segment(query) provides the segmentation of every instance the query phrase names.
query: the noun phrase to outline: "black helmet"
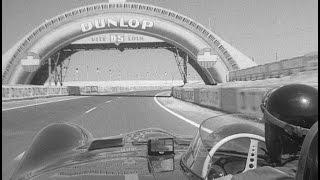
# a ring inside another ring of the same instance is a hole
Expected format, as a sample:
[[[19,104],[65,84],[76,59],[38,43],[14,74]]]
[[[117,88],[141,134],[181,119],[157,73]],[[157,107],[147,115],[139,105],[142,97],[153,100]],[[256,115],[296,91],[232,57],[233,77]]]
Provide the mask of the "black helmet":
[[[263,119],[265,122],[265,129],[266,145],[271,162],[281,166],[282,163],[281,156],[285,154],[292,155],[297,155],[297,152],[300,151],[303,140],[308,131],[314,123],[318,121],[318,90],[315,88],[307,85],[299,84],[292,84],[279,87],[267,92],[261,105],[261,108],[264,115]]]

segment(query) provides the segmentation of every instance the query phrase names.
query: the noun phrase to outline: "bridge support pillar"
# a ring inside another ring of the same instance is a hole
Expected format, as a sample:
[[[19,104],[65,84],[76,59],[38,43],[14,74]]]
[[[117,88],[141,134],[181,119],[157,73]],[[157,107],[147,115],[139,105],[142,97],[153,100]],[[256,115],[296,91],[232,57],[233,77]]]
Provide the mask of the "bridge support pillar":
[[[187,82],[187,63],[189,62],[189,58],[188,54],[185,54],[185,58],[182,57],[179,52],[178,48],[175,48],[176,51],[174,53],[175,59],[181,76],[183,80],[183,83],[186,84]]]
[[[183,60],[183,69],[184,69],[183,73],[184,71],[183,76],[183,83],[186,84],[187,82],[187,62],[189,61],[189,57],[187,54],[185,59],[184,57]]]
[[[52,70],[51,67],[52,69],[51,64],[51,57],[49,57],[48,60],[48,85],[51,86],[52,72]]]

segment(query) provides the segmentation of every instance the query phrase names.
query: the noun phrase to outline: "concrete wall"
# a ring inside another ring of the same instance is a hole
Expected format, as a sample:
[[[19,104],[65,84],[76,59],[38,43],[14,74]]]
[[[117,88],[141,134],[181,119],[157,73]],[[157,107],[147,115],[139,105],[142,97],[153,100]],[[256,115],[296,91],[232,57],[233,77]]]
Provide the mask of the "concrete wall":
[[[308,55],[310,56],[305,56],[297,57],[289,59],[285,59],[280,61],[269,63],[248,68],[232,71],[229,72],[228,76],[228,81],[245,81],[258,80],[270,78],[277,78],[285,76],[289,76],[297,74],[301,72],[312,71],[318,71],[318,55]]]
[[[68,95],[68,88],[66,87],[55,87],[35,86],[2,86],[2,101],[16,100],[27,99],[45,97],[59,96],[63,96]]]
[[[40,98],[57,96],[76,95],[99,95],[115,93],[124,92],[136,91],[155,90],[170,89],[172,86],[131,86],[127,87],[123,86],[71,86],[59,87],[49,86],[51,87],[42,86],[22,85],[18,86],[12,85],[13,86],[7,85],[2,85],[2,101],[21,100],[25,99]]]
[[[156,90],[170,89],[172,87],[170,86],[142,86],[136,85],[138,86],[82,86],[80,87],[80,91],[81,95],[91,95],[98,94],[96,95],[102,94],[100,95],[106,94],[124,92],[137,91]]]
[[[262,117],[262,113],[260,107],[264,94],[270,89],[277,87],[278,86],[263,87],[259,88],[249,87],[229,87],[209,86],[204,87],[200,88],[199,87],[195,88],[187,87],[189,88],[177,87],[172,87],[172,93],[173,97],[189,102],[197,104],[203,106],[220,110],[231,113],[241,113],[256,117]],[[313,87],[318,88],[317,85]]]

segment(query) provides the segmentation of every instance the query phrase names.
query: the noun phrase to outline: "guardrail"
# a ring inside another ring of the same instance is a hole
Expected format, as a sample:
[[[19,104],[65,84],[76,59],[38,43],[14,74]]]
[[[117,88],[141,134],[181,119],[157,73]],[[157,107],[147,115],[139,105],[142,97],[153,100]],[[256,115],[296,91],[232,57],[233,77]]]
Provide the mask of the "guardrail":
[[[280,61],[269,63],[248,68],[232,71],[230,71],[227,80],[230,81],[245,81],[258,80],[270,78],[279,78],[284,76],[288,76],[299,73],[299,72],[312,71],[317,71],[318,69],[318,55],[313,55],[309,56],[305,56],[297,57],[289,59],[285,59]]]

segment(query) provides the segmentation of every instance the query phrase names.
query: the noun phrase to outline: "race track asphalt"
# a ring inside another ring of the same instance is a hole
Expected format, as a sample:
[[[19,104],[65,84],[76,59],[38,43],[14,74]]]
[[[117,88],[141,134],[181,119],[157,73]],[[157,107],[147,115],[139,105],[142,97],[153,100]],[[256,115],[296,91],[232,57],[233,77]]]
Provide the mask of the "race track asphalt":
[[[27,149],[32,141],[33,137],[44,127],[52,123],[63,122],[69,122],[79,124],[93,134],[94,137],[102,137],[116,135],[140,129],[153,127],[160,128],[179,134],[186,135],[192,135],[196,132],[196,127],[189,124],[174,116],[163,109],[155,102],[153,96],[161,91],[146,91],[144,92],[136,92],[124,93],[117,95],[107,96],[93,96],[71,99],[67,100],[41,104],[34,106],[30,105],[15,109],[11,107],[7,110],[2,110],[2,179],[8,179],[12,173],[13,168],[16,164],[15,158]]]

